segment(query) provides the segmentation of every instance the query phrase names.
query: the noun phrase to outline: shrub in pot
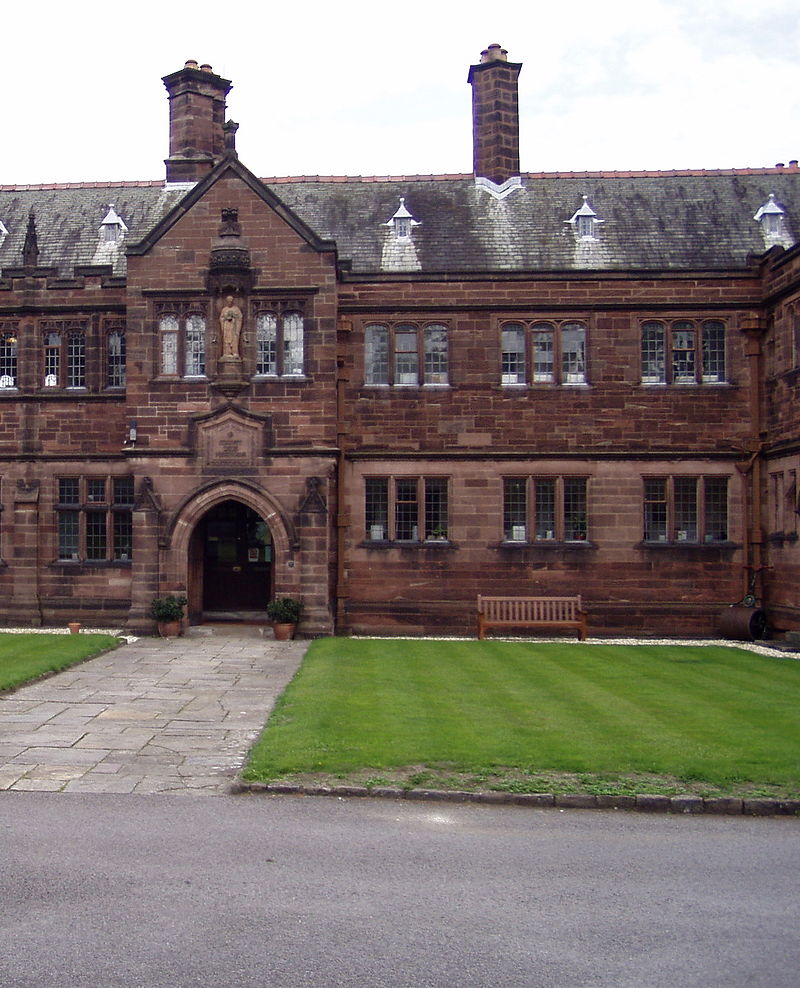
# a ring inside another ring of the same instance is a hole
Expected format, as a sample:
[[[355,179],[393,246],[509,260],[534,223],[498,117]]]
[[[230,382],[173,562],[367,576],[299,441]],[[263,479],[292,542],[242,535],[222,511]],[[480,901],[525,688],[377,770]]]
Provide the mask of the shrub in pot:
[[[188,602],[184,595],[169,594],[165,596],[154,598],[151,604],[151,616],[157,621],[159,632],[162,637],[175,637],[180,635],[182,630],[182,622],[184,614],[184,607]]]
[[[303,606],[301,601],[287,596],[274,599],[268,603],[267,608],[268,615],[273,624],[276,640],[287,640],[292,638],[296,627],[301,617]]]

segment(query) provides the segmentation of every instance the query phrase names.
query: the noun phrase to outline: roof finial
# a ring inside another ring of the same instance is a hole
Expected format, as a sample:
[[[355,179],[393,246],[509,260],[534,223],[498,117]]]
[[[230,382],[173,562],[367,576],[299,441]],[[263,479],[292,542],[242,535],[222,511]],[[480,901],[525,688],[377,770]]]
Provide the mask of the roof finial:
[[[38,263],[39,252],[37,234],[34,213],[32,209],[29,213],[26,234],[24,244],[22,250],[23,267],[36,267]]]

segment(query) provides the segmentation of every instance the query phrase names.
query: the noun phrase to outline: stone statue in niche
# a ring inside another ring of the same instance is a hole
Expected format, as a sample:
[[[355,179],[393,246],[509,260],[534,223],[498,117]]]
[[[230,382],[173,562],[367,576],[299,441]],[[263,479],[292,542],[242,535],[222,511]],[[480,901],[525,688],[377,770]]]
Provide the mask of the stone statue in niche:
[[[241,309],[234,302],[233,297],[229,295],[220,313],[220,324],[222,339],[222,360],[236,360],[240,359],[239,349],[243,317]]]

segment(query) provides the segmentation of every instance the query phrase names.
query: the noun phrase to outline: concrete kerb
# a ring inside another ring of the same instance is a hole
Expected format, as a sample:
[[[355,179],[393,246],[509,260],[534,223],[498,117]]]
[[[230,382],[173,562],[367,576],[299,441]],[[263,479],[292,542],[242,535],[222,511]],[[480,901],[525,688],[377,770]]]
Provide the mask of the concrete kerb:
[[[369,798],[517,806],[534,808],[620,810],[654,813],[744,816],[800,816],[800,799],[781,800],[764,798],[702,797],[687,795],[670,796],[657,794],[617,795],[612,794],[471,792],[458,790],[404,789],[400,787],[329,786],[288,783],[259,783],[237,779],[227,790],[229,794],[237,795],[306,796],[330,796],[340,798]]]

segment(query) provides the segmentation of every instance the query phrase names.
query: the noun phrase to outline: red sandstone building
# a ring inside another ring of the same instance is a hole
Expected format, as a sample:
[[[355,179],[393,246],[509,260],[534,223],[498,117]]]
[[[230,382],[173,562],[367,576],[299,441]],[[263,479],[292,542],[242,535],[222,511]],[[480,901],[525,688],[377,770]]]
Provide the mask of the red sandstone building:
[[[185,591],[193,624],[224,615],[261,615],[271,595],[302,597],[305,632],[471,633],[477,593],[583,595],[593,633],[714,634],[720,613],[754,586],[776,629],[800,629],[798,482],[800,461],[800,171],[795,161],[774,168],[692,172],[530,174],[518,167],[517,65],[492,45],[468,74],[473,93],[474,174],[423,177],[259,179],[239,161],[224,106],[231,83],[193,62],[164,79],[171,107],[166,181],[0,188],[0,623],[54,625],[71,620],[148,630],[150,601],[158,592]]]

